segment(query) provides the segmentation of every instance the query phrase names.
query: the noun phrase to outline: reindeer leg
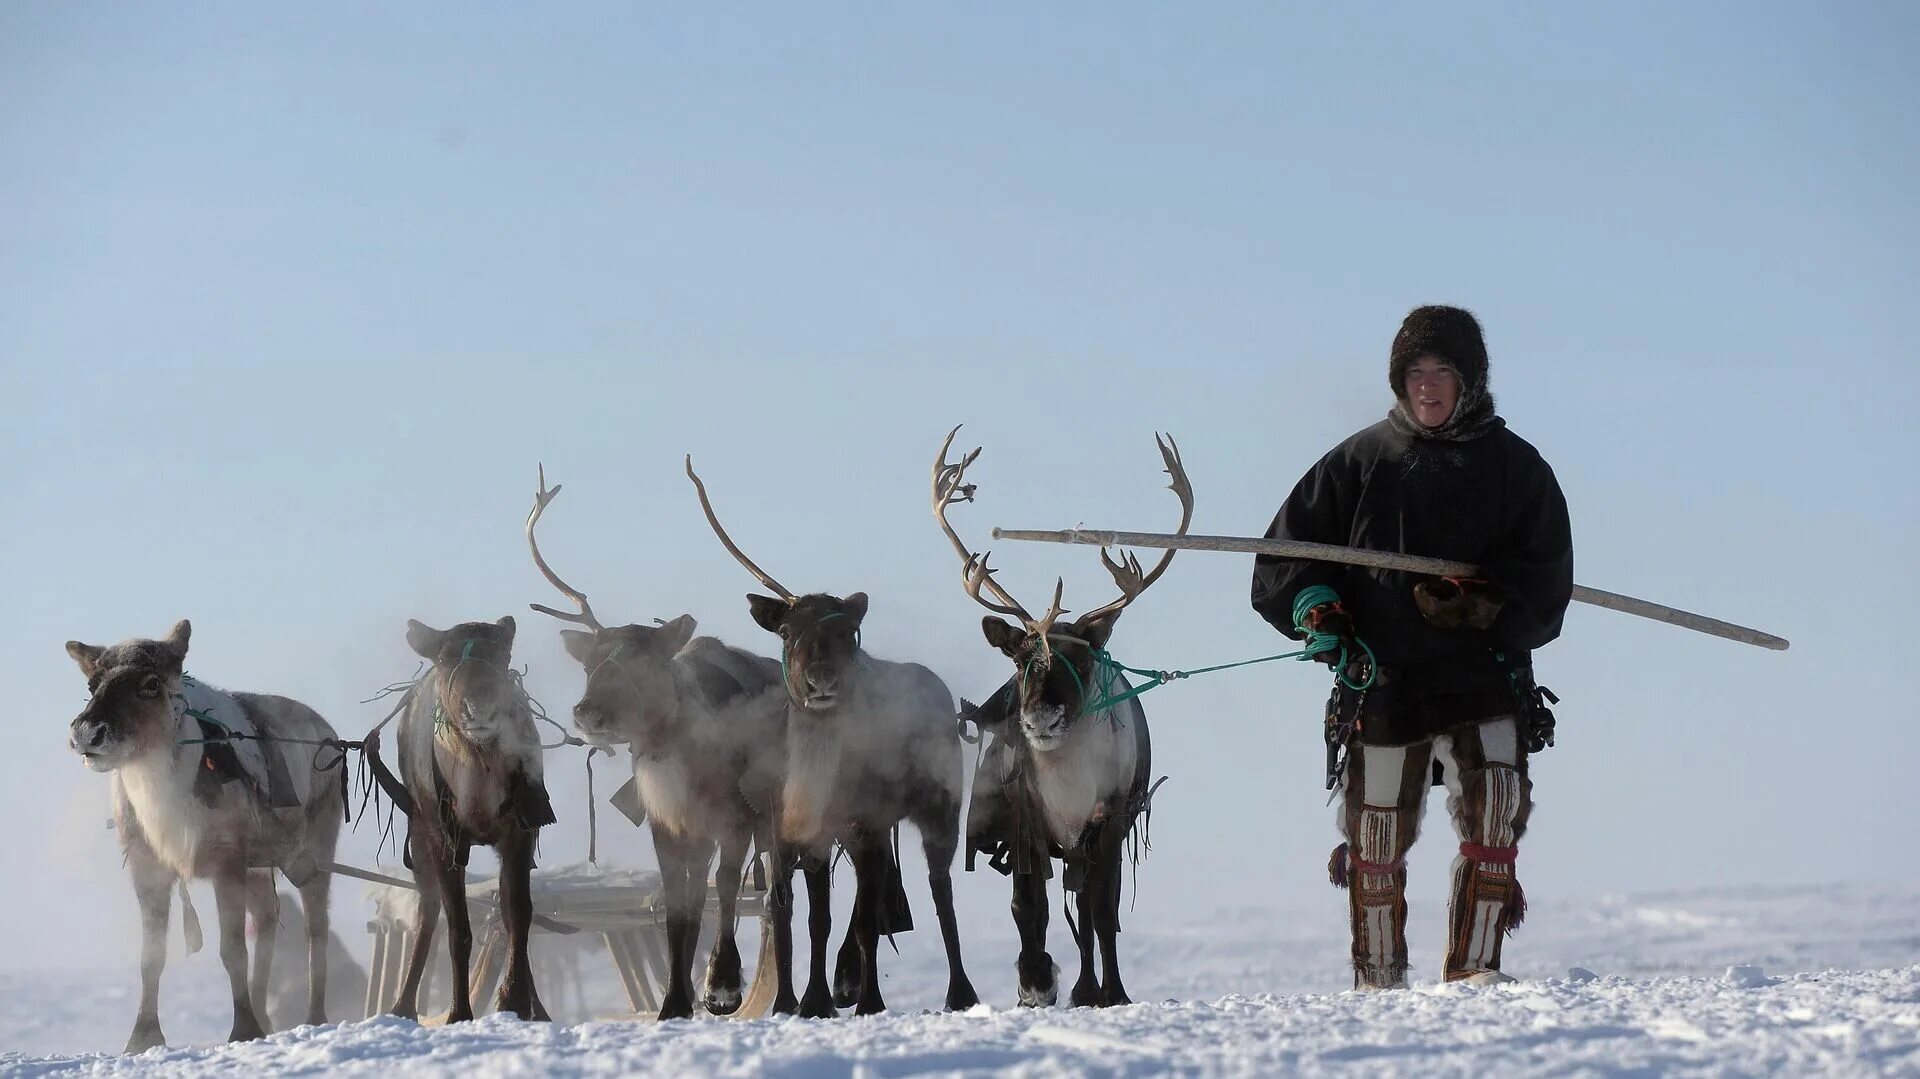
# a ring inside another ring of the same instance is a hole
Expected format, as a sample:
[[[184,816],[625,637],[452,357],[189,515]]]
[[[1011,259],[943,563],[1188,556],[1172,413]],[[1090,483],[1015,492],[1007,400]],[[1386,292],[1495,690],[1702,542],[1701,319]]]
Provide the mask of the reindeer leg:
[[[448,953],[452,970],[451,1003],[447,1018],[448,1023],[471,1021],[474,1017],[470,994],[470,968],[473,937],[466,894],[465,874],[454,854],[452,838],[443,839],[446,849],[442,858],[430,865],[437,877],[448,930]],[[506,867],[503,861],[502,880],[507,877]]]
[[[1095,967],[1094,950],[1096,936],[1095,927],[1095,911],[1098,903],[1097,856],[1090,850],[1086,853],[1089,861],[1088,871],[1077,892],[1073,893],[1078,925],[1074,935],[1080,961],[1080,972],[1070,995],[1070,1004],[1074,1007],[1089,1007],[1098,1003],[1100,986]]]
[[[979,1003],[979,999],[964,969],[953,902],[952,866],[958,845],[960,810],[958,800],[942,793],[935,804],[911,819],[922,836],[923,851],[928,867],[929,885],[941,931],[949,972],[949,984],[945,1004],[947,1011],[964,1011]]]
[[[682,948],[685,984],[689,987],[688,997],[691,1002],[693,979],[708,887],[708,876],[717,844],[707,839],[688,839],[689,855],[681,901],[683,913],[681,929],[685,939]]]
[[[305,1022],[309,1025],[323,1025],[327,1022],[325,1004],[331,936],[329,903],[332,874],[323,872],[317,874],[299,888],[306,925],[306,938],[308,958],[308,1007]]]
[[[878,985],[878,941],[881,912],[884,902],[883,892],[888,883],[891,855],[887,831],[865,833],[858,841],[855,859],[858,910],[852,918],[853,931],[859,943],[860,976],[856,1015],[870,1015],[883,1012],[887,1009]]]
[[[775,822],[779,819],[780,794],[776,791],[768,821],[756,825],[759,845],[765,853],[768,879],[762,918],[762,932],[773,936],[774,998],[769,1007],[770,1015],[791,1015],[797,1013],[798,1003],[794,989],[793,966],[793,911],[795,896],[793,882],[795,863],[791,850],[780,838]]]
[[[524,1021],[548,1021],[549,1017],[538,997],[529,954],[532,909],[531,876],[535,832],[515,830],[509,833],[498,847],[501,862],[500,893],[508,941],[508,956],[505,973],[496,997],[496,1012],[511,1012]],[[464,983],[465,972],[461,970],[460,975]]]
[[[243,1041],[261,1038],[264,1034],[252,1005],[247,978],[247,945],[245,927],[248,899],[248,871],[243,864],[231,864],[218,867],[213,876],[220,934],[220,957],[228,974],[234,1002],[234,1018],[228,1041]]]
[[[428,827],[410,828],[412,870],[418,897],[413,939],[401,985],[390,1014],[417,1020],[419,1012],[418,1001],[421,985],[431,954],[433,938],[441,916],[443,904],[437,867],[443,860],[452,861],[452,853],[441,836],[428,837]]]
[[[741,962],[736,939],[736,905],[749,843],[749,831],[743,830],[727,838],[721,845],[717,875],[718,920],[707,972],[703,1006],[713,1015],[732,1015],[742,1003],[742,979]]]
[[[688,983],[691,964],[684,924],[688,915],[686,908],[686,881],[692,856],[691,845],[685,840],[655,822],[651,830],[662,879],[662,898],[666,908],[667,979],[658,1016],[659,1021],[690,1018],[693,1013],[690,989]]]
[[[1029,1007],[1050,1007],[1058,1001],[1058,968],[1046,950],[1048,913],[1045,876],[1036,872],[1014,872],[1012,911],[1021,940],[1021,948],[1017,963],[1019,1005]]]
[[[271,974],[279,920],[279,903],[271,869],[251,869],[247,875],[247,906],[254,923],[255,933],[253,945],[250,997],[256,1017],[264,1031],[271,1032],[273,1028],[269,1005]]]
[[[788,851],[769,827],[768,834],[763,837],[763,846],[766,850],[770,880],[762,931],[774,934],[775,998],[770,1008],[770,1014],[789,1015],[797,1013],[798,1002],[794,992],[793,965],[793,912],[794,900],[793,881],[794,863]]]
[[[1117,954],[1117,934],[1119,930],[1119,911],[1125,841],[1128,830],[1119,819],[1111,818],[1101,824],[1101,833],[1089,871],[1090,881],[1098,881],[1099,890],[1094,895],[1092,928],[1086,931],[1097,936],[1105,975],[1097,1003],[1101,1007],[1132,1004],[1120,976]]]
[[[332,874],[323,868],[297,887],[306,924],[308,1002],[305,1024],[323,1026],[326,1022],[326,998],[329,960],[332,940],[329,908]],[[307,810],[302,848],[319,867],[328,867],[335,857],[343,816],[337,786],[326,784],[327,795],[317,797]]]
[[[141,971],[142,985],[141,998],[134,1026],[123,1052],[135,1054],[166,1043],[157,1012],[159,984],[167,956],[166,936],[169,925],[172,891],[178,877],[161,863],[142,837],[128,827],[125,845],[142,923]]]
[[[860,998],[863,965],[858,929],[869,912],[869,891],[861,886],[856,854],[856,879],[855,896],[841,946],[836,955],[833,983],[833,1000],[837,1008],[855,1007]]]
[[[808,986],[802,997],[799,1015],[808,1018],[836,1018],[837,1014],[828,985],[825,960],[828,948],[832,920],[831,903],[831,864],[827,857],[809,854],[803,860],[802,869],[806,879],[809,896],[810,966]]]

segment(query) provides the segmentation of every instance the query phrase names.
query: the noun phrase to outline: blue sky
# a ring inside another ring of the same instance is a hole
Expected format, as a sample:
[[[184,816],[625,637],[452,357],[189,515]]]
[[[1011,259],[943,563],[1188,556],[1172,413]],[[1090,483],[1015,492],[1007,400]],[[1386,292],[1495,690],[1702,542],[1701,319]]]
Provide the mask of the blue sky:
[[[1555,466],[1572,506],[1579,580],[1780,632],[1796,645],[1777,655],[1585,608],[1538,663],[1561,696],[1561,745],[1541,758],[1525,872],[1535,894],[1913,878],[1920,741],[1905,675],[1916,618],[1912,299],[1920,284],[1914,8],[1897,4],[1469,5],[1441,13],[1405,6],[840,6],[819,9],[329,5],[322,13],[230,5],[20,5],[0,12],[0,472],[8,615],[0,629],[16,715],[0,810],[47,826],[0,840],[0,857],[33,875],[6,903],[98,915],[103,935],[131,936],[135,918],[102,817],[106,788],[63,745],[84,687],[61,642],[106,642],[194,619],[193,670],[218,684],[299,696],[355,734],[381,714],[358,700],[413,668],[403,624],[517,615],[532,690],[563,713],[582,681],[532,602],[553,602],[520,537],[538,461],[568,490],[546,517],[544,551],[609,620],[696,615],[703,630],[770,653],[741,596],[754,585],[707,533],[679,463],[691,451],[737,541],[793,589],[870,592],[869,649],[931,664],[960,695],[980,696],[1004,677],[927,507],[927,469],[947,428],[980,445],[981,502],[954,515],[978,546],[991,526],[1169,528],[1152,432],[1179,438],[1197,493],[1196,532],[1255,533],[1318,454],[1386,411],[1386,344],[1412,305],[1457,302],[1482,316],[1503,413]],[[1333,825],[1320,788],[1322,668],[1277,664],[1183,683],[1148,696],[1164,787],[1137,917],[1208,909],[1227,866],[1252,894],[1319,894]],[[1114,651],[1134,666],[1195,667],[1282,650],[1245,602],[1247,559],[1187,554],[1121,622]],[[1110,598],[1092,550],[1001,545],[1002,580],[1034,604],[1057,573],[1081,611]],[[584,853],[578,760],[552,759],[563,819],[547,861]],[[1440,903],[1447,830],[1436,811],[1414,861],[1416,902]],[[987,876],[962,887],[1001,905],[1003,882]],[[50,944],[0,961],[45,962],[71,953]],[[373,857],[364,828],[344,853]]]

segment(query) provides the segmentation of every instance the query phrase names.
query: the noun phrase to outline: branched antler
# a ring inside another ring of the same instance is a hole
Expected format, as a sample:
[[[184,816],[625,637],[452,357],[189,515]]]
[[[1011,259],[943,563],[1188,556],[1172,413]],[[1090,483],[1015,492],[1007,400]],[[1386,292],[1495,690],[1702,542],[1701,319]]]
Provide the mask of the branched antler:
[[[1122,559],[1116,560],[1103,547],[1100,558],[1121,591],[1120,598],[1084,615],[1082,620],[1122,610],[1162,576],[1170,564],[1176,551],[1169,548],[1150,572],[1143,572],[1139,560],[1131,552],[1122,552]],[[1191,523],[1194,505],[1193,492],[1177,447],[1171,435],[1163,437],[1156,434],[1156,441],[1171,480],[1168,486],[1181,501],[1182,515],[1176,534],[1184,535]]]
[[[988,566],[989,553],[974,554],[959,536],[946,517],[947,508],[961,502],[972,502],[977,485],[963,483],[965,472],[982,451],[977,447],[956,463],[948,462],[948,453],[960,427],[956,426],[943,443],[932,472],[932,509],[938,523],[963,562],[963,585],[968,595],[990,612],[1018,619],[1046,648],[1047,635],[1057,618],[1068,611],[1061,606],[1064,584],[1063,579],[1057,579],[1053,600],[1046,615],[1037,619],[993,579],[994,570]],[[998,599],[997,603],[981,596],[983,587]]]
[[[549,566],[539,551],[535,537],[535,527],[548,505],[561,492],[561,484],[548,489],[544,477],[544,467],[542,463],[539,467],[539,488],[533,508],[526,523],[525,532],[533,558],[539,570],[554,587],[578,606],[579,613],[564,612],[539,604],[530,604],[532,610],[569,622],[586,626],[597,633],[604,628],[595,616],[585,594],[567,585]]]
[[[960,538],[946,517],[946,510],[955,503],[972,502],[977,485],[963,483],[965,471],[979,456],[981,448],[966,453],[958,463],[948,463],[948,453],[960,427],[956,426],[945,439],[933,469],[932,492],[932,508],[937,521],[963,562],[963,582],[968,595],[993,613],[1017,618],[1029,627],[1036,623],[1033,616],[993,579],[994,571],[987,565],[990,552],[975,555]],[[998,603],[987,600],[979,594],[983,586],[998,598]]]
[[[794,602],[798,597],[762,570],[737,547],[720,523],[711,505],[703,483],[694,471],[690,454],[685,458],[686,473],[695,486],[701,505],[710,525],[727,550],[767,588],[789,603]]]

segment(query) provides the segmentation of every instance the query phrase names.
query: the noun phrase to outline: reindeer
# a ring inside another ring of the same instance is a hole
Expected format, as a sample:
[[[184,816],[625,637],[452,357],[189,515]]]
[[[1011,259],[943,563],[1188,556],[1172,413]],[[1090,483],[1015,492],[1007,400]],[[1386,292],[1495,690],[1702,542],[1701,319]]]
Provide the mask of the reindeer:
[[[525,532],[534,562],[544,577],[579,609],[576,614],[534,604],[532,609],[587,629],[560,631],[566,648],[587,672],[587,686],[573,710],[573,725],[591,744],[629,746],[635,783],[661,867],[667,910],[669,977],[658,1019],[689,1018],[694,1014],[690,982],[706,893],[708,868],[718,847],[719,929],[711,949],[702,1004],[713,1015],[733,1015],[743,1004],[741,964],[735,936],[735,911],[745,863],[756,833],[764,833],[779,776],[785,721],[779,664],[709,637],[693,637],[696,621],[688,614],[656,626],[602,626],[584,594],[568,585],[547,565],[535,541],[535,525],[561,487],[546,488],[544,470]],[[771,955],[771,935],[763,941],[763,958]]]
[[[1063,580],[1057,580],[1052,604],[1036,619],[994,580],[986,555],[974,555],[946,519],[952,504],[972,501],[975,486],[963,483],[965,472],[981,452],[977,448],[954,465],[947,458],[958,427],[949,433],[933,468],[932,507],[936,520],[962,560],[965,593],[992,613],[981,622],[986,640],[1013,661],[1016,673],[973,717],[995,737],[975,777],[968,827],[969,869],[975,849],[1009,860],[1013,882],[1012,913],[1022,942],[1017,964],[1019,1001],[1024,1006],[1050,1006],[1057,1002],[1059,969],[1045,949],[1048,911],[1045,887],[1054,857],[1063,860],[1068,888],[1077,892],[1078,924],[1073,927],[1080,954],[1080,972],[1069,1001],[1074,1006],[1130,1004],[1119,970],[1116,944],[1123,847],[1150,795],[1151,745],[1144,711],[1104,651],[1120,613],[1166,571],[1174,552],[1170,549],[1147,574],[1130,553],[1117,562],[1103,550],[1100,558],[1121,590],[1121,597],[1061,627]],[[1155,437],[1183,510],[1178,531],[1184,534],[1192,519],[1193,496],[1175,443]],[[1105,979],[1096,979],[1093,950],[1097,938]],[[1018,628],[995,615],[1018,618]]]
[[[402,779],[408,796],[407,860],[420,895],[413,945],[392,1014],[417,1019],[419,989],[442,907],[448,924],[453,998],[447,1022],[470,1021],[469,972],[472,939],[464,871],[473,843],[493,846],[500,860],[500,898],[508,935],[509,955],[495,1008],[532,1021],[549,1018],[537,995],[527,952],[532,909],[530,879],[538,828],[556,821],[544,783],[542,753],[527,695],[509,668],[516,627],[511,615],[492,623],[468,621],[443,632],[409,619],[406,636],[409,646],[432,665],[405,702],[397,734]]]
[[[291,741],[320,746],[336,738],[333,729],[312,708],[283,697],[219,691],[191,679],[183,670],[192,627],[181,619],[163,640],[133,639],[107,647],[67,641],[66,648],[87,680],[91,699],[71,724],[70,745],[95,772],[111,772],[114,818],[142,915],[141,998],[126,1054],[166,1044],[157,1011],[173,888],[179,884],[191,947],[197,948],[198,924],[185,888],[187,879],[211,878],[215,890],[220,934],[219,952],[233,991],[232,1042],[262,1037],[271,1027],[268,999],[279,907],[271,873],[278,867],[302,895],[308,949],[307,1024],[325,1024],[330,867],[343,817],[343,794],[320,767],[324,753],[282,752],[274,742]],[[252,913],[257,936],[250,983],[244,919]]]
[[[808,888],[811,951],[808,987],[798,1006],[803,1017],[832,1017],[837,1003],[865,1016],[885,1010],[877,970],[878,936],[912,928],[889,835],[905,819],[920,832],[949,970],[946,1009],[968,1009],[979,1001],[964,971],[952,898],[951,867],[957,849],[962,788],[962,758],[951,693],[937,675],[922,665],[878,660],[860,647],[860,626],[870,603],[865,593],[795,595],[746,558],[721,525],[689,457],[685,465],[710,525],[725,548],[775,596],[747,595],[754,622],[781,639],[786,726],[785,772],[776,803],[772,856],[778,913],[774,921],[780,1002],[792,1002],[791,874],[795,860],[802,864]],[[829,856],[836,841],[851,853],[856,875],[856,895],[847,943],[840,950],[832,992],[826,987],[825,958],[831,925]]]

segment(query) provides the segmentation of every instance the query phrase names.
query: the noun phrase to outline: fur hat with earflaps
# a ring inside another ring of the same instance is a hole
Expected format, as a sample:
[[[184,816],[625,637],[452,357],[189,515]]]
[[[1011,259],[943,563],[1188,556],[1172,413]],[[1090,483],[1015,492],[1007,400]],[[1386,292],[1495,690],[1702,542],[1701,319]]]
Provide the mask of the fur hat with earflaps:
[[[1469,311],[1454,306],[1429,305],[1416,308],[1405,317],[1392,343],[1389,360],[1389,382],[1399,406],[1405,405],[1405,377],[1409,368],[1422,357],[1433,356],[1450,366],[1460,377],[1462,391],[1453,417],[1443,427],[1429,431],[1416,425],[1400,406],[1394,411],[1416,434],[1457,441],[1480,436],[1497,423],[1494,401],[1489,389],[1489,360],[1479,323]]]

